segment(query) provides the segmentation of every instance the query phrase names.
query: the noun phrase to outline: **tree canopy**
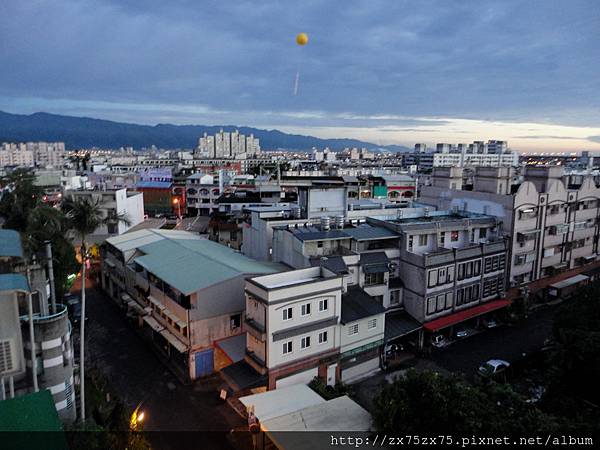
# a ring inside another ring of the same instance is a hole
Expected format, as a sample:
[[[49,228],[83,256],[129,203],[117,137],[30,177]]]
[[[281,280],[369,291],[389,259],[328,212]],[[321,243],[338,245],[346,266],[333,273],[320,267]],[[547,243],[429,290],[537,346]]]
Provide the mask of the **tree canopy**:
[[[458,376],[446,376],[430,371],[418,372],[410,369],[405,375],[383,389],[375,400],[374,425],[378,431],[394,435],[414,434],[419,435],[487,435],[526,435],[532,430],[549,431],[557,425],[555,420],[524,400],[508,386],[492,382],[484,385],[471,385]]]

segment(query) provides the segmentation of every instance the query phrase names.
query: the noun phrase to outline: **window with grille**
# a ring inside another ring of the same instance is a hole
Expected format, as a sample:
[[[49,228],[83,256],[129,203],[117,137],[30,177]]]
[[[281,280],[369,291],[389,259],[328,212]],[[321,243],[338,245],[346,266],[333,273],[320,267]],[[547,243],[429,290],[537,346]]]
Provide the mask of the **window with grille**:
[[[14,365],[13,361],[11,344],[12,344],[11,340],[4,340],[0,342],[0,373],[8,372],[14,370]]]

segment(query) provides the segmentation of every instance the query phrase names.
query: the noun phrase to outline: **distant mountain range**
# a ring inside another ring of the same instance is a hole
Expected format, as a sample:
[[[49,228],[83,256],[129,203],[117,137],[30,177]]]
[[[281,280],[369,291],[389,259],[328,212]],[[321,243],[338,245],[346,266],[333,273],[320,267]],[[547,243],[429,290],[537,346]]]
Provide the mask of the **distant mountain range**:
[[[63,141],[68,149],[88,148],[92,147],[105,148],[115,148],[131,146],[137,149],[148,148],[153,145],[166,149],[191,149],[196,147],[199,137],[205,133],[214,134],[220,130],[231,131],[237,129],[244,134],[253,134],[260,139],[261,148],[265,150],[285,149],[290,150],[309,150],[313,147],[321,148],[328,147],[333,150],[341,150],[347,147],[363,147],[373,150],[386,150],[394,152],[411,151],[408,147],[395,145],[381,146],[371,143],[353,139],[322,139],[317,137],[289,134],[276,130],[266,130],[248,127],[238,127],[229,125],[219,126],[159,124],[154,126],[124,123],[91,118],[58,115],[40,112],[29,115],[12,114],[0,111],[0,142],[47,141]]]

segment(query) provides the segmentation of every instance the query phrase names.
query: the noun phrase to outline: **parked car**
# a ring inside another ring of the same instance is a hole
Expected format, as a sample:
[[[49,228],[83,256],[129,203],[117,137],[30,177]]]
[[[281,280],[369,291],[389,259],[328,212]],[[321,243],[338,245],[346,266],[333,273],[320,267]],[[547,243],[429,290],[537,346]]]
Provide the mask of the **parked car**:
[[[510,363],[506,361],[498,359],[491,359],[486,362],[479,367],[478,372],[481,376],[488,378],[492,378],[506,371],[510,367]]]
[[[462,327],[464,328],[458,328],[455,333],[455,338],[457,339],[461,339],[465,338],[469,336],[473,333],[473,330],[466,328]]]
[[[443,348],[448,346],[451,342],[449,339],[442,335],[436,335],[432,337],[431,341],[431,345],[436,348]]]
[[[499,324],[495,319],[490,317],[491,318],[484,318],[482,321],[483,326],[488,329],[494,328],[498,326],[499,326]]]

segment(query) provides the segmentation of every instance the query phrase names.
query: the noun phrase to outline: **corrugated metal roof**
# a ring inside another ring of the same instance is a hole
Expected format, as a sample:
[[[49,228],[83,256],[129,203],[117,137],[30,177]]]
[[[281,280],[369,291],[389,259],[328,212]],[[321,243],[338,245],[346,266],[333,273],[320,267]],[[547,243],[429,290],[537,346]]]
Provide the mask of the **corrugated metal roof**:
[[[380,252],[362,253],[360,255],[360,265],[383,264],[387,264],[391,262],[384,251],[378,251]]]
[[[151,188],[168,189],[170,188],[172,184],[171,182],[149,181],[139,181],[136,185],[137,188]]]
[[[21,274],[9,273],[7,274],[0,274],[0,291],[24,291],[29,292],[30,289],[27,280],[25,276]]]
[[[161,279],[187,296],[201,289],[241,275],[250,274],[265,274],[275,272],[279,270],[278,266],[273,264],[258,262],[227,247],[206,239],[173,239],[166,238],[138,247],[145,255],[135,258],[136,262]]]
[[[353,286],[348,288],[348,291],[342,295],[342,312],[341,323],[345,324],[359,320],[368,317],[385,313],[385,308],[376,301],[363,290],[359,287]]]
[[[277,434],[273,436],[280,447],[289,450],[297,450],[311,448],[315,449],[321,448],[324,442],[322,434],[314,433],[294,433],[292,432],[341,431],[347,431],[351,430],[356,433],[369,431],[371,426],[371,414],[347,396],[343,396],[325,402],[310,406],[266,420],[261,420],[262,427],[269,432],[287,432]],[[313,446],[309,443],[314,439]]]
[[[301,227],[297,228],[289,229],[299,240],[304,241],[326,240],[335,239],[349,239],[350,237],[343,230],[339,230],[335,229],[327,231],[322,231],[315,227]]]
[[[376,227],[369,225],[361,225],[355,228],[350,228],[344,229],[344,232],[350,236],[354,239],[358,241],[365,240],[378,239],[393,238],[397,238],[400,236],[398,234],[386,228],[382,227]]]
[[[405,335],[422,328],[422,325],[403,311],[396,312],[393,312],[386,314],[385,323],[385,340],[388,341]]]
[[[20,235],[17,231],[9,229],[0,229],[0,257],[23,257],[23,252]]]
[[[253,406],[255,415],[257,419],[264,423],[266,420],[293,412],[308,407],[325,403],[325,400],[305,384],[298,384],[287,387],[247,396],[239,398],[240,402],[246,406]]]

